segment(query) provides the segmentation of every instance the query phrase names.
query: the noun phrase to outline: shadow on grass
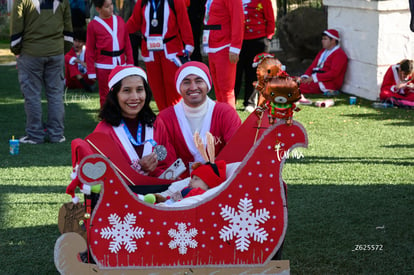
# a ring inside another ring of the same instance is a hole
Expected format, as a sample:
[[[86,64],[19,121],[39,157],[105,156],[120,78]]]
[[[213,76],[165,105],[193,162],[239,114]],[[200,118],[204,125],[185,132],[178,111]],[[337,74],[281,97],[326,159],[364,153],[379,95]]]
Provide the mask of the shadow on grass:
[[[290,260],[292,274],[413,274],[414,268],[414,262],[411,258],[414,254],[414,237],[413,233],[414,223],[412,208],[414,204],[414,185],[389,185],[385,184],[360,186],[350,185],[299,185],[288,185],[289,223],[282,258]],[[357,249],[355,245],[378,245],[375,250],[367,250],[366,246]]]
[[[289,224],[282,258],[290,261],[292,274],[396,274],[411,274],[414,269],[412,258],[414,254],[414,237],[412,233],[414,222],[410,205],[414,205],[414,185],[388,185],[384,184],[360,186],[316,185],[298,185],[289,185],[288,193],[289,211]],[[59,235],[57,224],[43,226],[29,226],[21,228],[0,228],[0,274],[57,274],[53,262],[53,247]],[[355,250],[357,245],[377,245],[376,250]],[[54,206],[45,205],[46,208]]]
[[[331,164],[341,164],[339,163],[345,164],[354,163],[374,165],[376,164],[381,165],[385,165],[387,164],[399,166],[410,166],[414,164],[414,159],[409,157],[405,158],[389,158],[383,157],[385,158],[375,157],[330,157],[322,156],[324,157],[314,156],[307,156],[306,158],[298,159],[293,158],[288,160],[289,163],[312,164],[318,163]]]
[[[50,186],[52,185],[46,186],[47,185],[41,186],[13,185],[7,184],[9,185],[0,185],[0,194],[5,194],[9,193],[18,194],[27,194],[31,195],[36,194],[64,194],[67,186]],[[70,182],[68,178],[68,180],[68,185]],[[6,180],[7,182],[7,178],[3,178]]]
[[[0,274],[58,274],[54,264],[53,254],[55,242],[60,234],[56,225],[48,225],[46,226],[37,226],[17,228],[0,229]]]

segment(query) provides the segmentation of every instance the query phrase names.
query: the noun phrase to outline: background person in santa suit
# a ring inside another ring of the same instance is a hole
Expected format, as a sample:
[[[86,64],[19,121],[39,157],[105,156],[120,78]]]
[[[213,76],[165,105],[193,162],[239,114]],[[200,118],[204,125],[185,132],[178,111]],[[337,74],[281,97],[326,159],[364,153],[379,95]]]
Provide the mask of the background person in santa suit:
[[[348,58],[345,52],[341,48],[339,44],[340,38],[338,31],[334,29],[328,29],[323,32],[321,41],[323,49],[316,56],[312,63],[301,77],[300,91],[303,94],[311,93],[312,94],[322,93],[328,96],[339,94],[339,90],[342,86],[347,68]],[[302,96],[302,100],[298,101],[302,104],[311,104],[311,101]]]
[[[100,106],[102,107],[107,95],[109,91],[108,86],[108,77],[112,69],[119,65],[133,65],[133,58],[131,45],[128,33],[126,29],[125,24],[122,18],[113,14],[113,5],[111,0],[93,0],[95,6],[99,16],[95,16],[93,20],[88,24],[87,31],[86,51],[87,69],[89,79],[98,79],[99,92],[100,96]]]
[[[205,7],[206,7],[204,19],[203,44],[204,51],[208,53],[209,65],[215,89],[216,98],[218,102],[224,102],[235,108],[235,98],[234,89],[236,73],[236,68],[243,40],[244,24],[244,18],[242,0],[207,0]]]
[[[190,56],[194,49],[194,44],[192,32],[187,12],[186,2],[183,0],[138,0],[134,8],[133,14],[128,20],[127,25],[129,33],[134,33],[140,30],[143,36],[141,44],[141,51],[146,67],[149,79],[149,83],[152,89],[154,98],[159,110],[162,110],[177,103],[182,98],[174,89],[174,75],[178,68],[183,62],[182,58],[185,56]]]
[[[384,75],[383,82],[381,86],[380,96],[380,100],[384,101],[391,98],[405,100],[409,101],[414,102],[414,82],[413,78],[414,70],[414,61],[407,59],[403,59],[398,63],[390,66]]]
[[[159,117],[165,121],[169,141],[175,149],[176,156],[182,159],[187,169],[186,174],[181,175],[184,177],[188,176],[188,173],[193,162],[204,162],[203,158],[197,148],[194,142],[193,137],[196,131],[204,138],[209,131],[213,136],[215,141],[215,154],[217,155],[234,134],[241,124],[241,121],[235,109],[225,103],[215,102],[206,95],[211,89],[212,81],[208,67],[203,63],[195,61],[191,61],[180,67],[175,76],[176,84],[176,89],[182,96],[182,100],[176,105],[168,108],[160,112]]]
[[[239,60],[237,64],[237,68],[235,86],[235,97],[237,98],[241,90],[242,83],[244,82],[244,98],[243,103],[245,110],[250,113],[253,112],[257,104],[257,93],[252,94],[254,90],[253,83],[257,79],[256,68],[253,68],[254,58],[257,54],[264,52],[269,53],[270,49],[270,42],[275,31],[275,19],[272,4],[270,0],[243,0],[244,16],[244,35],[242,47]]]
[[[93,92],[93,87],[94,81],[89,79],[88,79],[85,59],[86,45],[85,47],[86,35],[86,31],[82,30],[74,31],[74,39],[73,46],[69,52],[65,54],[65,80],[66,86],[70,89],[84,89],[89,92]]]

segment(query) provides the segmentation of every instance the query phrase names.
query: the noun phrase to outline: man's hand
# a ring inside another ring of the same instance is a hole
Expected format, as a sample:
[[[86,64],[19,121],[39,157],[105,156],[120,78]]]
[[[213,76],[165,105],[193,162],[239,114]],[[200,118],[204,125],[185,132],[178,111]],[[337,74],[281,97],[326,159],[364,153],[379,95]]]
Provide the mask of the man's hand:
[[[307,84],[312,82],[312,78],[310,77],[302,77],[300,81],[300,83],[302,83]]]
[[[239,58],[239,54],[233,53],[234,52],[229,52],[229,57],[230,63],[234,64],[238,62]]]

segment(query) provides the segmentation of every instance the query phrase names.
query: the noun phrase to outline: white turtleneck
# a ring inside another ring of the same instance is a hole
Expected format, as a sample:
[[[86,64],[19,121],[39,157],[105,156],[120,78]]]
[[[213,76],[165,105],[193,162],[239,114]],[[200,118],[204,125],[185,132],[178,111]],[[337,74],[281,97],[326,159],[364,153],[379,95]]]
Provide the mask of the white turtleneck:
[[[193,134],[197,131],[200,132],[202,124],[203,121],[206,114],[207,114],[208,108],[207,100],[199,106],[197,107],[191,107],[187,106],[183,101],[183,107],[185,115],[189,123],[192,134]]]

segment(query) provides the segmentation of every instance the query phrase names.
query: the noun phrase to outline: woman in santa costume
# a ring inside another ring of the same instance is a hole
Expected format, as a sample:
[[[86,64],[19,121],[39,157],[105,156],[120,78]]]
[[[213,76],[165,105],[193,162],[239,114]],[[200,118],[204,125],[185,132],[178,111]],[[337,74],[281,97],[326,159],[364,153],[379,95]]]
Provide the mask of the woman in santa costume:
[[[241,125],[241,121],[235,109],[225,103],[215,102],[206,95],[212,89],[212,81],[208,67],[203,63],[195,61],[191,61],[180,67],[175,76],[176,90],[182,96],[182,100],[177,104],[166,109],[160,112],[159,117],[166,121],[166,127],[169,141],[175,149],[176,156],[182,159],[187,169],[187,173],[182,176],[187,176],[193,162],[203,162],[203,158],[198,150],[193,138],[194,135],[197,131],[201,137],[205,137],[208,131],[213,135],[215,144],[215,154],[217,155],[227,143]]]
[[[217,101],[226,103],[235,108],[235,96],[234,89],[236,74],[237,64],[243,41],[244,25],[244,18],[242,0],[207,0],[205,7],[206,7],[204,19],[203,44],[203,49],[208,55],[210,68],[215,89],[215,93]]]
[[[112,143],[105,145],[109,147],[116,146],[120,150],[125,163],[133,168],[137,173],[154,177],[160,176],[176,159],[174,150],[168,140],[167,132],[164,124],[162,120],[156,117],[150,106],[151,96],[151,91],[147,82],[147,75],[141,68],[132,66],[118,66],[110,72],[108,85],[110,90],[99,115],[100,121],[93,133],[102,133],[107,135]],[[72,142],[72,162],[76,173],[76,168],[79,163],[84,157],[93,153],[91,148],[80,145],[74,144],[76,140]],[[88,186],[80,184],[75,172],[72,183],[67,187],[67,191],[75,200],[74,191],[78,185],[83,193],[89,194]],[[154,148],[159,145],[165,146],[164,155],[161,159],[159,155],[159,151],[155,152]],[[120,166],[120,163],[114,163],[115,165]],[[119,167],[122,172],[124,167]]]
[[[129,35],[126,29],[125,24],[122,18],[113,14],[113,5],[111,0],[93,0],[99,16],[95,16],[87,26],[86,56],[87,70],[89,79],[98,79],[99,92],[100,96],[100,106],[102,107],[107,95],[109,91],[108,86],[108,77],[112,69],[119,65],[134,65],[131,45]]]
[[[414,102],[414,84],[413,82],[414,64],[412,60],[405,59],[396,64],[390,66],[384,76],[382,86],[381,84],[380,100],[384,101],[392,98]]]
[[[182,97],[174,91],[174,75],[178,68],[184,61],[185,57],[190,56],[194,49],[194,45],[192,31],[187,12],[186,4],[184,0],[138,0],[136,4],[132,15],[127,23],[129,33],[141,32],[143,36],[141,44],[141,53],[144,59],[149,78],[149,83],[152,89],[154,98],[159,110],[162,110],[169,106],[175,105]]]

